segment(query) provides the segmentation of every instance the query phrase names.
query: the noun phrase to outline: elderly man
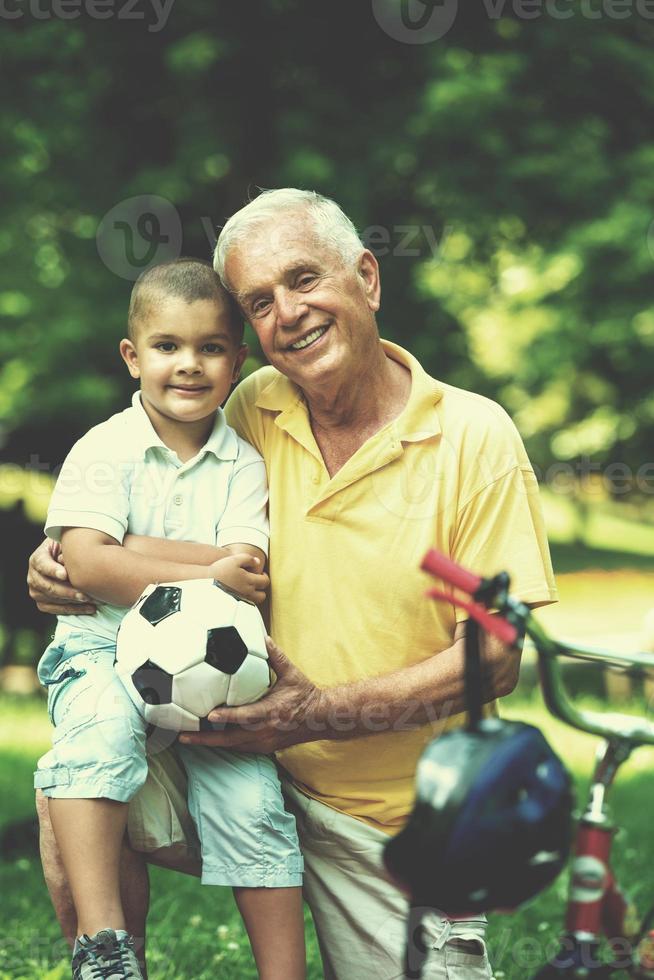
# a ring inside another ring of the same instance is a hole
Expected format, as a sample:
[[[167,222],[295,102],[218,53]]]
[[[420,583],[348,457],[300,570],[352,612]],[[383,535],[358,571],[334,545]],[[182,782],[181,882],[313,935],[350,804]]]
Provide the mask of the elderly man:
[[[326,977],[347,980],[400,976],[406,902],[385,878],[380,859],[383,842],[402,825],[412,805],[414,772],[419,753],[434,734],[462,723],[464,615],[453,607],[424,602],[425,580],[418,567],[422,555],[433,544],[481,573],[509,569],[515,592],[532,606],[553,601],[556,595],[534,474],[514,426],[500,407],[486,399],[432,379],[406,350],[380,339],[375,318],[380,305],[380,279],[376,258],[362,245],[351,222],[335,203],[311,192],[287,189],[265,192],[233,216],[221,230],[214,266],[255,330],[269,364],[240,384],[227,405],[229,423],[265,457],[270,482],[270,555],[272,660],[279,679],[271,694],[253,707],[214,710],[212,720],[231,723],[228,730],[181,737],[185,741],[275,754],[286,775],[287,802],[296,815],[305,858],[305,888],[316,926]],[[430,954],[425,975],[472,980],[491,977],[485,950],[483,919],[452,923],[436,912],[429,919]],[[31,560],[31,593],[44,611],[58,611],[72,596],[65,583],[53,583],[56,565],[43,545]],[[517,680],[520,654],[490,642],[486,650],[486,701],[510,693]],[[130,822],[131,843],[152,850],[172,842],[147,825],[162,787],[158,785]],[[56,879],[56,859],[49,855],[45,872]]]

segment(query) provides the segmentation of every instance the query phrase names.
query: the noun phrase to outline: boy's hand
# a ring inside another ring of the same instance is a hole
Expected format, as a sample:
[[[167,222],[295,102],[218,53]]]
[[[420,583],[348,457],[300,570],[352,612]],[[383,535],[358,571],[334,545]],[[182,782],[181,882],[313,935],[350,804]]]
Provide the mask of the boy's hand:
[[[37,604],[38,609],[42,612],[57,615],[93,614],[96,610],[93,600],[73,588],[69,583],[59,545],[46,538],[30,557],[27,580],[30,596]]]
[[[259,571],[261,567],[261,560],[253,555],[242,553],[220,559],[209,566],[209,574],[214,578],[246,599],[259,605],[265,601],[265,590],[271,585],[268,575]]]

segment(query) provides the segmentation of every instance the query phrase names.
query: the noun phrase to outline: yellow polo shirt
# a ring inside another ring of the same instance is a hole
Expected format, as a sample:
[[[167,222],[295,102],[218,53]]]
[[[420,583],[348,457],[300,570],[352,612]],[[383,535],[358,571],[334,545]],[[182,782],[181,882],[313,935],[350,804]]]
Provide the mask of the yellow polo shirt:
[[[444,384],[428,376],[414,357],[394,344],[382,340],[386,355],[409,368],[413,380],[409,400],[399,417],[374,434],[331,479],[314,438],[302,391],[274,368],[266,366],[240,383],[225,409],[229,424],[264,456],[269,478],[271,633],[290,659],[318,686],[329,687],[385,674],[425,660],[451,645],[458,612],[451,605],[429,601],[423,596],[431,580],[418,568],[425,552],[433,545],[474,571],[488,574],[506,568],[512,576],[512,591],[530,603],[554,601],[557,597],[535,477],[516,428],[502,408],[484,397]],[[402,730],[411,720],[409,714],[394,730],[341,741],[324,740],[293,746],[277,755],[301,791],[389,833],[398,830],[412,807],[416,762],[424,746],[444,724],[437,719],[412,731]],[[462,725],[463,715],[451,716],[446,727]]]

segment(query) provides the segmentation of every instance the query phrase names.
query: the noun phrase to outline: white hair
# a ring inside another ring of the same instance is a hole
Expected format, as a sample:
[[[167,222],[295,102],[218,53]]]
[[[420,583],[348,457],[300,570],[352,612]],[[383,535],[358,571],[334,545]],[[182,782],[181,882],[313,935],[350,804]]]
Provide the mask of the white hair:
[[[292,188],[263,190],[259,196],[231,216],[223,227],[218,238],[214,254],[214,269],[227,287],[224,274],[226,256],[229,249],[243,241],[255,226],[278,220],[281,212],[303,212],[309,217],[318,239],[331,247],[346,264],[354,263],[365,249],[353,223],[334,201],[315,192]]]

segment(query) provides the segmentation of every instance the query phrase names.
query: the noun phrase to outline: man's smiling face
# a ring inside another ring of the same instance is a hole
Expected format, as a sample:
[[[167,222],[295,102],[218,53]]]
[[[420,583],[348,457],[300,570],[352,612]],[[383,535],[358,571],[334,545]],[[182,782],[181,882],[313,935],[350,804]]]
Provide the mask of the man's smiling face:
[[[333,245],[319,238],[307,216],[301,212],[282,212],[277,220],[264,222],[251,228],[246,240],[232,247],[226,256],[225,279],[257,334],[263,351],[269,362],[303,389],[341,383],[354,374],[364,370],[371,342],[378,340],[374,314],[379,305],[378,270],[374,257],[362,248],[360,259],[346,263]]]

